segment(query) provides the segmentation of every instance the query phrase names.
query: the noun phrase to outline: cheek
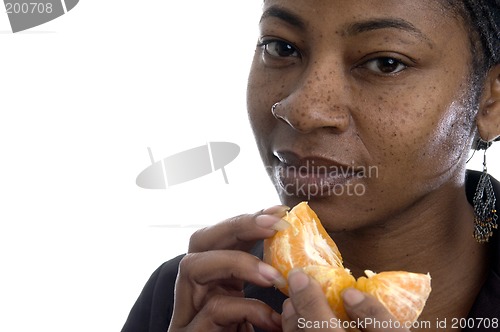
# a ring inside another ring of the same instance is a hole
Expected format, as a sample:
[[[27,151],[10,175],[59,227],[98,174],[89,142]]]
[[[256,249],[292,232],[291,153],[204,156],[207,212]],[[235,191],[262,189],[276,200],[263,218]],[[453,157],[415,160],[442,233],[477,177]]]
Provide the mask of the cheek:
[[[468,144],[471,133],[471,121],[468,115],[469,110],[462,103],[454,102],[445,107],[444,111],[441,109],[436,110],[436,113],[441,112],[442,116],[438,119],[436,124],[433,128],[431,135],[433,138],[428,144],[428,149],[434,152],[431,156],[443,164],[450,165],[459,161],[460,157],[468,151]]]
[[[277,123],[277,121],[272,114],[271,109],[274,104],[284,98],[284,85],[277,83],[270,84],[270,82],[276,82],[276,77],[271,77],[268,72],[260,67],[258,56],[256,54],[256,58],[250,72],[247,88],[247,108],[249,120],[261,153],[269,144],[272,132]]]
[[[262,89],[262,80],[259,75],[252,71],[249,78],[247,89],[247,108],[249,120],[255,136],[258,141],[264,138],[263,136],[268,136],[270,131],[272,128],[270,125],[272,121],[270,117],[272,104],[272,98],[269,93]]]
[[[247,89],[247,107],[248,117],[260,155],[264,165],[270,165],[269,154],[269,143],[271,140],[271,134],[273,130],[274,124],[271,112],[271,108],[274,103],[271,96],[262,89],[263,84],[261,82],[262,80],[253,68],[249,77]]]
[[[467,148],[468,142],[471,132],[471,125],[468,114],[469,111],[463,102],[458,102],[456,96],[449,96],[445,91],[441,91],[441,93],[431,99],[424,105],[423,114],[424,119],[416,119],[416,126],[423,135],[415,138],[415,145],[419,146],[419,149],[415,151],[417,162],[433,162],[437,167],[450,168],[457,164]]]
[[[369,149],[375,153],[371,156],[380,164],[387,164],[388,158],[392,164],[405,165],[409,168],[431,162],[448,168],[460,158],[469,138],[470,128],[466,115],[467,111],[461,103],[452,102],[453,98],[446,93],[447,90],[438,91],[433,85],[419,92],[417,86],[408,86],[391,89],[374,97],[371,102],[374,112],[364,115],[365,119],[370,125],[366,128],[362,128],[370,138],[366,140]]]

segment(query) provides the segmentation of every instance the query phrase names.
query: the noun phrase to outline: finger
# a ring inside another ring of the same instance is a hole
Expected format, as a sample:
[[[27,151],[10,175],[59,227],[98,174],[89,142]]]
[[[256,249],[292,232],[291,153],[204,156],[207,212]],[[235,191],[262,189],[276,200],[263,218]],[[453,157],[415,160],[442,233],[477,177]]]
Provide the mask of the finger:
[[[303,329],[299,327],[299,318],[300,318],[295,310],[291,301],[291,299],[287,299],[283,302],[282,321],[283,332],[294,332],[303,331]]]
[[[175,315],[181,325],[186,325],[193,319],[197,312],[201,310],[207,301],[207,294],[212,295],[214,287],[220,287],[225,284],[230,280],[249,282],[264,287],[269,287],[273,285],[280,287],[284,286],[286,282],[280,273],[273,267],[260,261],[256,256],[240,251],[221,250],[223,251],[211,251],[200,253],[186,255],[181,261],[179,267],[178,275],[175,288],[175,300],[174,307]],[[235,291],[233,286],[227,291]]]
[[[330,308],[326,298],[318,282],[310,277],[299,269],[292,269],[288,276],[288,283],[291,294],[290,298],[298,318],[298,328],[302,328],[305,331],[319,331],[342,332],[345,331],[334,323],[338,321]],[[283,325],[289,325],[284,322]]]
[[[256,241],[273,236],[275,232],[288,226],[287,222],[281,219],[289,208],[285,206],[279,205],[258,212],[252,215],[248,214],[242,215],[228,219],[215,225],[198,230],[191,237],[189,245],[189,252],[201,252],[210,250],[225,249],[241,250],[246,251],[252,248]]]
[[[349,288],[342,293],[343,300],[345,309],[351,320],[360,322],[363,331],[370,332],[382,331],[387,332],[397,331],[400,332],[409,332],[410,330],[398,322],[376,298],[353,288]]]
[[[237,331],[240,332],[253,332],[255,331],[252,325],[248,322],[245,323],[239,326]]]
[[[212,282],[219,281],[223,284],[231,280],[249,282],[260,286],[267,287],[273,286],[282,287],[287,283],[280,272],[270,265],[263,262],[255,256],[241,251],[225,250],[213,250],[207,252],[191,254],[186,255],[180,262],[178,276],[179,279],[189,278],[190,282],[193,282],[199,285],[205,285]]]
[[[266,304],[258,300],[245,298],[237,298],[222,296],[213,296],[207,303],[195,318],[185,326],[177,325],[174,321],[171,327],[182,328],[189,327],[189,330],[196,331],[222,331],[231,326],[239,327],[237,328],[242,331],[253,331],[252,325],[268,331],[281,331],[281,316]]]

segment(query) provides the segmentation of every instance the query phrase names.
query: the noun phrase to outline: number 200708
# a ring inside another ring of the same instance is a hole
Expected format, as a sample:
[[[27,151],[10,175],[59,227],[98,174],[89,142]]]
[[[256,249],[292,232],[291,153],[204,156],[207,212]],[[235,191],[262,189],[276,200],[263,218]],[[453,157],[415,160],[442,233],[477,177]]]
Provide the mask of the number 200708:
[[[47,13],[49,14],[53,12],[52,3],[37,3],[33,2],[29,3],[5,3],[6,9],[6,14],[21,14],[19,13],[26,14],[30,13],[33,14],[42,14]]]

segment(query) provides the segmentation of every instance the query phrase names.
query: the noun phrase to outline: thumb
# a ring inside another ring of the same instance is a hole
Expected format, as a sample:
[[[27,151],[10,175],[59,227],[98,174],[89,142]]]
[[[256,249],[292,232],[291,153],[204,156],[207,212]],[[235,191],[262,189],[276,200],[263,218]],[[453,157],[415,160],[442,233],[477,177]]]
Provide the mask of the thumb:
[[[362,331],[369,332],[410,332],[406,325],[400,322],[374,297],[370,295],[353,288],[347,288],[342,294],[345,309],[351,320],[359,322],[359,327]]]

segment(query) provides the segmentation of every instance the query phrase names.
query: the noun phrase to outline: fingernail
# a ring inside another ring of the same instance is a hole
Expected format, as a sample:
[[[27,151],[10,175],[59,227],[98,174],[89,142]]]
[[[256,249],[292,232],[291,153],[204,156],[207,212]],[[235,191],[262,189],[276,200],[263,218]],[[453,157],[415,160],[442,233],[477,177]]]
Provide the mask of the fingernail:
[[[355,306],[363,301],[365,298],[364,294],[360,291],[356,289],[352,288],[349,288],[344,291],[342,295],[345,304],[349,306]]]
[[[288,277],[288,281],[289,287],[292,293],[292,294],[300,291],[306,288],[309,284],[309,277],[299,268],[294,268],[289,272]]]
[[[288,299],[284,301],[283,305],[283,309],[282,314],[285,319],[287,319],[294,315],[296,312],[290,299]]]
[[[278,231],[282,231],[286,229],[291,226],[286,220],[282,219],[281,218],[278,222],[271,226],[271,229]]]
[[[276,287],[281,288],[285,286],[286,285],[286,281],[279,271],[275,269],[275,268],[269,265],[262,262],[259,262],[258,269],[260,274],[268,281],[274,284]]]
[[[264,214],[256,217],[255,220],[256,224],[261,227],[266,228],[272,229],[278,231],[284,230],[290,226],[290,224],[286,221],[275,216],[271,215]]]
[[[266,209],[262,211],[262,214],[273,215],[281,218],[285,216],[287,211],[291,208],[285,205],[278,205]]]

